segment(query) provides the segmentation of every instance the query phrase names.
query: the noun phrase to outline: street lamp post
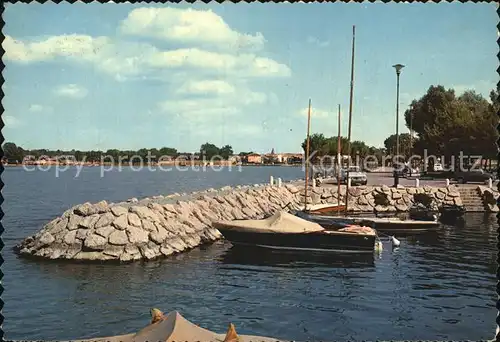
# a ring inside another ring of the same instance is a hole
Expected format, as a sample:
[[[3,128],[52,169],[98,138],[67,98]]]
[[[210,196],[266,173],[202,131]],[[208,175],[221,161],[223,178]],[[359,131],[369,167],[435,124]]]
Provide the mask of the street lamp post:
[[[401,71],[401,69],[405,66],[401,64],[397,64],[392,66],[396,69],[397,79],[397,89],[396,110],[396,161],[399,161],[399,79]],[[394,175],[394,188],[395,186],[396,188],[399,183],[399,174],[398,172],[400,167],[399,163],[395,165],[397,169],[396,168]]]
[[[412,126],[413,116],[413,112],[411,112],[410,115],[410,152],[412,152],[412,143],[413,133]]]
[[[411,112],[410,115],[410,138],[409,151],[409,155],[412,156],[413,154],[413,133],[412,126],[413,116],[413,112]],[[413,167],[411,164],[410,166],[413,168]]]

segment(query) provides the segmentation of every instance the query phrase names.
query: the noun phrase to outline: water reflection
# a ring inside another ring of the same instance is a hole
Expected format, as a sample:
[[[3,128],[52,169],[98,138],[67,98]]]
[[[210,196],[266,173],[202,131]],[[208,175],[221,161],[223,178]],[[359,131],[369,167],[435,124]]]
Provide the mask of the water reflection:
[[[304,341],[335,340],[371,340],[374,336],[386,340],[482,339],[491,337],[494,326],[496,294],[496,215],[466,214],[466,225],[445,225],[437,232],[397,238],[401,241],[401,247],[393,250],[388,239],[383,239],[384,249],[381,255],[354,255],[281,251],[251,247],[235,248],[228,242],[220,242],[161,260],[123,264],[82,264],[34,261],[15,258],[7,253],[9,271],[6,275],[6,329],[9,339],[64,340],[121,334],[138,330],[149,322],[149,307],[158,307],[166,311],[177,310],[190,320],[203,327],[222,332],[230,320],[244,333],[275,336],[283,339]],[[28,321],[24,317],[35,317]]]
[[[337,253],[305,252],[279,250],[275,250],[250,246],[232,246],[221,256],[220,260],[223,264],[230,265],[272,266],[295,268],[304,268],[325,267],[352,268],[375,267],[375,257],[374,253],[362,253],[354,255],[349,255]]]

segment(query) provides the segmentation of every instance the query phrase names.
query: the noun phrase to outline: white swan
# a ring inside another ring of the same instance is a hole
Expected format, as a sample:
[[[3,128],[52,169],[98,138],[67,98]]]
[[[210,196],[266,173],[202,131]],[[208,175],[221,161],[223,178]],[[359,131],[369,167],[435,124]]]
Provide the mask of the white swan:
[[[393,247],[399,247],[400,245],[400,241],[393,236],[391,236],[391,239]]]

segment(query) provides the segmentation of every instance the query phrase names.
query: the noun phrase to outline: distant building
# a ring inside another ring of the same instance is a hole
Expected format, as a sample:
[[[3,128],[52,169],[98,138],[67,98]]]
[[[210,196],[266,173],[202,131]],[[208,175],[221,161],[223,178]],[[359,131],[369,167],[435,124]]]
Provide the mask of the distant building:
[[[267,164],[272,164],[280,162],[282,162],[278,160],[278,156],[274,151],[274,147],[271,151],[271,153],[264,154],[263,158],[263,162]]]
[[[253,153],[246,156],[247,158],[247,163],[260,164],[262,163],[262,157],[261,155],[256,153]]]
[[[281,162],[288,164],[299,164],[303,162],[304,154],[302,153],[283,153],[278,156],[281,158]]]
[[[166,156],[162,156],[157,162],[158,165],[168,165],[172,164],[172,162],[174,158],[172,156],[164,155]]]
[[[193,156],[192,157],[192,153],[179,153],[177,157],[176,156],[177,161],[187,161],[191,160]]]
[[[233,163],[237,163],[241,161],[241,157],[238,155],[231,155],[228,160],[229,162]]]

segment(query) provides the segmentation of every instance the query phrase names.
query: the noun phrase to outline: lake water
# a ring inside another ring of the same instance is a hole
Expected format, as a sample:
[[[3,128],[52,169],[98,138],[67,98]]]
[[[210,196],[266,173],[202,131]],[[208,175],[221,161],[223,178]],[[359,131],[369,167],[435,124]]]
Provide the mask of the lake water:
[[[12,246],[73,205],[102,200],[117,202],[131,198],[215,188],[227,185],[263,183],[272,175],[285,179],[297,179],[303,175],[301,168],[281,167],[244,167],[242,171],[200,172],[187,171],[156,172],[124,170],[109,172],[100,178],[100,168],[87,168],[75,179],[76,169],[66,171],[55,178],[55,172],[27,172],[19,168],[8,168],[3,174],[4,216],[3,287],[5,338],[21,340],[89,338],[134,332],[148,324],[150,318],[149,309],[154,306],[164,311],[178,310],[184,317],[203,327],[220,332],[225,331],[229,322],[233,322],[239,332],[301,341],[322,340],[477,340],[494,338],[496,313],[497,226],[495,215],[467,214],[465,223],[454,226],[444,226],[439,232],[412,237],[401,238],[401,248],[393,251],[387,241],[381,254],[366,258],[341,258],[333,256],[262,252],[251,249],[236,249],[226,242],[220,242],[163,260],[122,265],[56,263],[24,260],[13,254]]]

